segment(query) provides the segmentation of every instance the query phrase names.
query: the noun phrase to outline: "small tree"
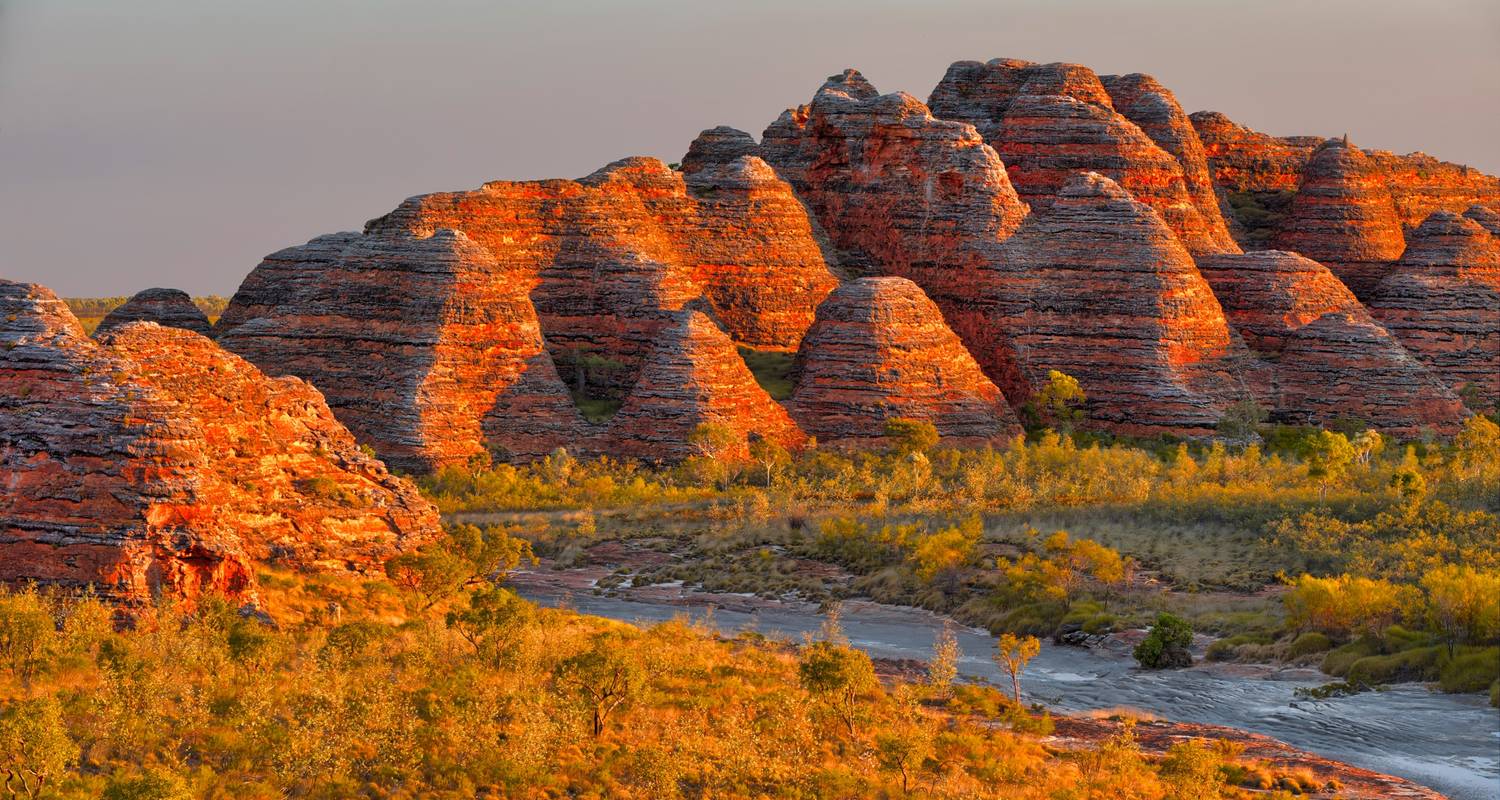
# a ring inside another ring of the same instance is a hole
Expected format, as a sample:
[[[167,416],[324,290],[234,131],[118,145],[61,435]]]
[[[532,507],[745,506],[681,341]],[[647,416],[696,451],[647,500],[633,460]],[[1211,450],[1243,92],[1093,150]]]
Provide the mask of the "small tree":
[[[900,710],[896,720],[875,736],[875,756],[882,770],[898,773],[901,777],[903,795],[909,795],[912,776],[920,772],[933,753],[933,732],[926,724],[908,687],[902,686],[897,689],[897,700]]]
[[[1228,440],[1239,443],[1249,442],[1268,417],[1268,412],[1252,398],[1245,398],[1230,405],[1224,412],[1218,424],[1218,432]]]
[[[936,428],[930,421],[904,418],[893,418],[886,421],[884,428],[884,435],[893,450],[900,454],[920,453],[930,450],[938,444],[940,437]]]
[[[1326,494],[1329,483],[1336,481],[1344,475],[1355,458],[1357,452],[1344,434],[1321,430],[1304,440],[1302,448],[1308,476],[1318,480],[1320,489],[1320,501],[1326,500]]]
[[[454,596],[467,587],[503,580],[504,575],[524,562],[533,564],[537,562],[529,541],[513,536],[503,527],[493,526],[482,529],[468,523],[447,527],[447,538],[415,552],[401,554],[387,561],[384,571],[391,580],[414,595],[422,611]]]
[[[1048,370],[1046,384],[1039,389],[1026,406],[1027,414],[1034,424],[1047,425],[1062,433],[1071,433],[1082,418],[1087,398],[1078,381],[1071,376],[1057,370]]]
[[[1173,668],[1191,666],[1192,660],[1190,649],[1192,638],[1192,629],[1188,622],[1174,615],[1163,612],[1158,615],[1147,636],[1134,648],[1133,655],[1140,665],[1149,669]]]
[[[951,691],[951,687],[958,674],[958,662],[961,655],[961,649],[951,623],[945,622],[936,637],[933,647],[933,656],[928,665],[928,687],[940,697],[947,697]]]
[[[1012,682],[1013,698],[1018,707],[1021,703],[1020,677],[1028,663],[1039,654],[1041,644],[1037,637],[1028,635],[1020,639],[1008,631],[998,639],[996,645],[997,651],[994,657],[995,662],[1008,674]]]
[[[515,644],[518,632],[535,617],[535,607],[506,588],[491,585],[469,594],[467,608],[451,610],[446,615],[447,624],[474,647],[475,652],[486,657],[497,666],[505,660]]]
[[[38,798],[77,758],[79,750],[66,732],[58,703],[50,694],[31,699],[13,701],[0,706],[0,784],[11,797]]]
[[[778,443],[764,437],[756,437],[749,443],[749,454],[752,460],[764,470],[766,487],[770,487],[773,483],[774,475],[792,461],[789,451]]]
[[[860,714],[862,698],[876,689],[878,685],[873,666],[867,654],[849,646],[829,641],[818,641],[804,645],[798,667],[799,680],[803,688],[819,701],[844,725],[851,737],[855,734],[855,726]]]
[[[596,637],[588,650],[562,661],[554,670],[555,681],[572,691],[590,712],[592,734],[596,739],[602,735],[611,714],[637,697],[644,685],[644,675],[639,666],[625,654],[625,644],[618,635],[608,634]]]

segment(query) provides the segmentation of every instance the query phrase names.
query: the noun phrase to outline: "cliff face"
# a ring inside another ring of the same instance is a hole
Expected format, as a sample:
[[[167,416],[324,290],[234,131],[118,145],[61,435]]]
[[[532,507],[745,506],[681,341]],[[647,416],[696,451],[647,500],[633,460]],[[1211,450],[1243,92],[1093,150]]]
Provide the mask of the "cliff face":
[[[1229,321],[1267,368],[1250,373],[1259,379],[1264,374],[1260,388],[1275,421],[1291,424],[1326,425],[1340,418],[1353,418],[1395,435],[1413,436],[1425,428],[1450,433],[1461,423],[1465,411],[1454,393],[1372,318],[1351,292],[1324,266],[1294,253],[1258,250],[1246,254],[1199,258],[1198,266],[1218,297]]]
[[[997,258],[999,244],[1019,226],[1028,209],[1016,196],[1000,160],[970,125],[935,119],[920,102],[905,94],[880,95],[856,70],[829,78],[810,103],[787,111],[764,131],[761,154],[788,180],[813,211],[835,246],[841,264],[855,273],[903,276],[917,283],[941,309],[948,322],[986,367],[985,333],[988,323],[976,307],[983,271]]]
[[[401,232],[424,236],[442,227],[462,232],[491,254],[503,270],[528,287],[554,360],[571,376],[590,363],[588,380],[616,394],[630,388],[654,339],[677,311],[688,307],[712,312],[737,343],[757,348],[794,351],[819,302],[836,284],[806,211],[786,183],[757,158],[736,158],[708,170],[696,170],[686,179],[656,159],[636,158],[616,162],[579,181],[492,182],[475,191],[431,194],[410,199],[393,212],[366,225],[370,236]]]
[[[98,335],[137,321],[155,322],[163,326],[180,328],[207,336],[211,328],[207,317],[192,301],[188,294],[177,289],[151,288],[137,293],[124,304],[111,311],[100,323],[94,333]]]
[[[680,311],[663,331],[642,370],[639,379],[612,420],[604,436],[604,449],[611,454],[653,461],[677,461],[692,455],[707,454],[746,458],[751,437],[765,438],[787,448],[799,447],[807,438],[782,408],[759,386],[729,337],[702,312]],[[693,435],[700,425],[715,425],[726,433],[728,440],[706,448],[693,441]]]
[[[1186,250],[1156,212],[1104,176],[1088,172],[1065,185],[1049,212],[1033,215],[1003,246],[998,268],[988,272],[991,327],[997,334],[996,350],[1005,354],[1014,383],[1000,386],[1014,403],[1044,384],[1048,370],[1059,370],[1077,378],[1089,399],[1089,414],[1096,424],[1124,433],[1202,434],[1215,428],[1225,406],[1247,394],[1235,376],[1248,362],[1248,352],[1231,333],[1218,302]]]
[[[383,465],[360,452],[315,391],[296,379],[273,380],[196,334],[145,323],[129,325],[92,342],[57,297],[37,286],[0,281],[0,470],[7,491],[0,499],[0,580],[97,587],[103,596],[129,604],[144,604],[160,593],[192,599],[211,592],[253,604],[257,598],[252,559],[281,560],[293,566],[362,571],[376,570],[386,556],[439,535],[436,512],[409,483],[389,476]]]
[[[214,331],[220,343],[274,375],[298,375],[318,388],[344,424],[386,460],[404,469],[424,471],[463,462],[485,453],[518,458],[541,456],[582,436],[585,426],[548,356],[536,314],[528,298],[529,275],[503,266],[461,232],[443,229],[428,236],[335,234],[271,255],[244,281]]]
[[[1412,233],[1407,251],[1372,292],[1370,311],[1419,359],[1479,409],[1500,404],[1500,251],[1494,238],[1474,220],[1448,212],[1436,212]]]
[[[840,287],[819,307],[817,319],[803,341],[797,364],[798,384],[789,404],[792,417],[820,442],[869,446],[882,443],[886,421],[895,417],[931,421],[945,442],[969,447],[996,442],[1019,433],[1021,429],[999,389],[988,379],[954,333],[946,326],[936,305],[912,281],[894,277],[856,279]]]
[[[973,124],[1003,160],[1019,195],[1033,208],[1047,209],[1064,185],[1081,171],[1106,175],[1156,211],[1192,253],[1237,252],[1206,179],[1207,168],[1198,153],[1196,135],[1170,92],[1146,75],[1110,77],[1111,90],[1091,70],[1077,64],[1038,64],[1010,59],[997,59],[986,62],[956,62],[928,98],[935,116]]]
[[[1294,251],[1327,265],[1357,296],[1367,297],[1386,270],[1387,263],[1400,257],[1405,245],[1402,228],[1385,177],[1365,154],[1345,141],[1329,139],[1315,151],[1305,168],[1303,178],[1275,240],[1278,248]]]

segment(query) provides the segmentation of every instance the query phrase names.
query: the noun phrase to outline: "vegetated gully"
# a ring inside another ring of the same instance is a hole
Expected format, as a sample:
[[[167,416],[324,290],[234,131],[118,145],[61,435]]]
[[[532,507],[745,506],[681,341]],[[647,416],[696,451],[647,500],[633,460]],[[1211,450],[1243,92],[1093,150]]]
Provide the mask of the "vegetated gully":
[[[1294,689],[1322,684],[1325,679],[1306,670],[1276,672],[1216,666],[1161,672],[1140,671],[1121,649],[1056,646],[1047,643],[1021,678],[1025,696],[1061,711],[1077,712],[1116,708],[1136,709],[1165,720],[1233,727],[1269,736],[1318,755],[1424,784],[1459,800],[1491,800],[1500,796],[1500,714],[1479,695],[1443,695],[1414,684],[1327,700],[1297,699]],[[688,599],[644,600],[576,593],[539,573],[517,576],[516,591],[534,602],[549,606],[566,605],[582,613],[646,625],[688,615],[730,635],[744,630],[796,638],[819,629],[825,619],[814,603],[753,601],[745,596],[695,593]],[[945,618],[926,611],[854,600],[843,605],[842,626],[850,642],[877,658],[926,660]],[[962,651],[960,674],[1000,682],[1001,674],[991,659],[994,639],[981,629],[955,626]]]

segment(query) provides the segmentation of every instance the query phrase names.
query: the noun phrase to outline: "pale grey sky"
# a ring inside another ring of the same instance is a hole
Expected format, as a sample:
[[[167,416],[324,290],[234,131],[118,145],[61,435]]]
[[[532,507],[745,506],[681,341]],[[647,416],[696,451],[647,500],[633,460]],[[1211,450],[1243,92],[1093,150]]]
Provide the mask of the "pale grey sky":
[[[453,0],[0,0],[0,277],[42,282],[67,295],[125,294],[154,284],[229,295],[262,255],[327,231],[354,229],[415,193],[477,186],[486,180],[581,176],[614,159],[642,153],[676,161],[699,129],[727,123],[758,134],[784,108],[807,100],[825,76],[852,65],[884,91],[903,90],[924,99],[952,60],[1008,57],[1085,63],[1101,73],[1148,71],[1172,89],[1187,110],[1214,109],[1268,133],[1348,134],[1360,146],[1426,153],[1500,173],[1500,4],[1490,0],[1322,0],[1194,1],[761,0],[755,3]]]

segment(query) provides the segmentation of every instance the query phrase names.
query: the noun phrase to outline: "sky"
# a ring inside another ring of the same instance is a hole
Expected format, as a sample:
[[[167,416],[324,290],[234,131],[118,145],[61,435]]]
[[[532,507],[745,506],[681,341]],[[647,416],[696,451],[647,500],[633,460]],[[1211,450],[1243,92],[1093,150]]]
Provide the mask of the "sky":
[[[327,232],[356,229],[415,193],[476,187],[487,180],[579,177],[625,155],[649,155],[676,162],[699,130],[725,123],[758,134],[784,109],[807,101],[826,76],[856,66],[882,91],[904,90],[924,100],[951,61],[1006,57],[1083,63],[1102,73],[1148,72],[1174,91],[1185,110],[1217,110],[1250,127],[1276,134],[1348,135],[1359,146],[1433,155],[1500,174],[1500,4],[1490,0],[1343,0],[1175,1],[763,0],[756,2],[423,0],[0,0],[0,277],[44,283],[66,296],[122,295],[155,285],[228,296],[264,255]]]

